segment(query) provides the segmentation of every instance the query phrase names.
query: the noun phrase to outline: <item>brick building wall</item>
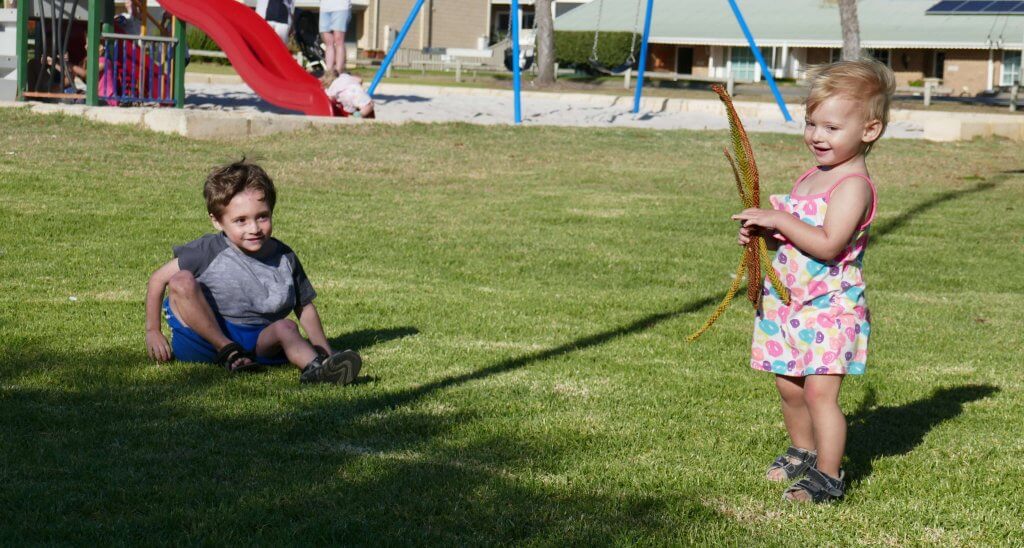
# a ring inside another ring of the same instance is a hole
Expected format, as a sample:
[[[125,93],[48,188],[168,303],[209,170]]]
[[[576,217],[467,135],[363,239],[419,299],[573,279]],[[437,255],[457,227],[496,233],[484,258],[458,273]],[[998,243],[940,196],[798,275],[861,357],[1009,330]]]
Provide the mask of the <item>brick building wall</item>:
[[[447,48],[476,48],[478,37],[487,35],[489,3],[481,0],[427,0],[412,25],[403,43],[403,49],[417,49],[424,47]],[[367,31],[363,33],[364,40],[360,41],[360,47],[371,49],[383,49],[385,41],[384,30],[387,25],[396,32],[400,30],[415,3],[415,0],[369,0],[364,21]],[[379,13],[374,13],[379,6]]]
[[[987,89],[988,60],[989,55],[987,50],[954,50],[946,53],[942,86],[951,89],[955,96],[963,92],[971,96]],[[999,64],[997,61],[994,74],[998,77],[999,71]],[[1001,61],[1001,55],[996,59]]]

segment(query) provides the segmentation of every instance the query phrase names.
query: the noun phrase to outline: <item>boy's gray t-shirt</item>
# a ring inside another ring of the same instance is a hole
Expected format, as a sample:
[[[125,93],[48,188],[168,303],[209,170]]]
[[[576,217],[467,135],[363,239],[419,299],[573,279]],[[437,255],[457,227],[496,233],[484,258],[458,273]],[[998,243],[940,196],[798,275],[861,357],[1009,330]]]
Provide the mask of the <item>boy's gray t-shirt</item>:
[[[314,300],[316,293],[295,254],[287,245],[271,237],[257,255],[248,255],[232,245],[223,233],[205,235],[191,242],[172,248],[180,269],[191,272],[199,283],[213,311],[232,323],[248,325],[265,325],[286,317],[292,311],[302,307]]]

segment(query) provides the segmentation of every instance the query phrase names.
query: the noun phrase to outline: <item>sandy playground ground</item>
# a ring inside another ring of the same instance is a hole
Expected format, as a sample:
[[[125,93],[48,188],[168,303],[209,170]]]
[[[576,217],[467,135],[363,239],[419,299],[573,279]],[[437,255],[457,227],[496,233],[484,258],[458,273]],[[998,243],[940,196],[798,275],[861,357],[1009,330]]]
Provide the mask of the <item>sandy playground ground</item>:
[[[521,101],[523,125],[545,125],[591,127],[644,128],[662,130],[685,129],[727,129],[728,123],[724,116],[709,113],[670,111],[632,113],[632,97],[618,97],[613,103],[608,97],[582,94],[548,94],[533,93],[524,95]],[[472,89],[390,84],[379,85],[375,98],[378,120],[390,122],[462,122],[480,124],[510,124],[513,120],[513,95],[509,92],[484,94]],[[187,109],[282,113],[288,112],[262,100],[245,84],[187,84]],[[745,128],[752,132],[774,132],[794,134],[802,132],[802,122],[786,122],[777,109],[771,118],[744,117]],[[919,124],[907,121],[893,121],[887,130],[887,137],[906,138],[921,138],[924,130]]]

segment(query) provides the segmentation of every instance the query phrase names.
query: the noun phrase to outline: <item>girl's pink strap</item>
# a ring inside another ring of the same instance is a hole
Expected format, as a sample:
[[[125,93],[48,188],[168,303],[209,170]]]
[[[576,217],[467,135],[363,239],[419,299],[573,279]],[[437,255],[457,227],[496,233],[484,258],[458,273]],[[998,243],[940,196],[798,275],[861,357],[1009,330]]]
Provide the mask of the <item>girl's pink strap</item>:
[[[834,190],[842,183],[848,179],[858,177],[864,179],[869,185],[872,195],[872,201],[867,219],[858,227],[858,230],[862,230],[870,224],[874,218],[877,206],[877,191],[871,179],[865,175],[861,174],[850,174],[841,178],[835,183],[824,193],[826,202],[827,202]]]
[[[816,166],[811,168],[801,175],[794,183],[790,193],[791,195],[795,195],[796,187],[804,180],[813,173],[817,171],[818,167]]]

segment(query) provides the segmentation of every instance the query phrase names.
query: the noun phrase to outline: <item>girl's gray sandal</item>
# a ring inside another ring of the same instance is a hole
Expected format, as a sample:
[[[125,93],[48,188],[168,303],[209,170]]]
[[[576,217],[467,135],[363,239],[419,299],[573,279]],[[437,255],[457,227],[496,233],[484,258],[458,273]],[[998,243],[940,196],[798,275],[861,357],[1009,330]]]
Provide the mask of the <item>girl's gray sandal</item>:
[[[773,481],[789,481],[801,477],[810,469],[816,466],[817,460],[817,453],[806,450],[797,448],[794,446],[789,446],[784,454],[779,456],[769,467],[766,472],[766,478]],[[775,470],[782,470],[784,475],[776,478],[771,475]]]
[[[820,503],[828,503],[843,500],[845,493],[845,473],[841,468],[839,478],[835,478],[821,472],[816,468],[807,469],[806,477],[800,480],[788,488],[783,494],[783,499],[796,502],[804,500],[797,498],[797,493],[804,492],[809,496],[809,502]]]

